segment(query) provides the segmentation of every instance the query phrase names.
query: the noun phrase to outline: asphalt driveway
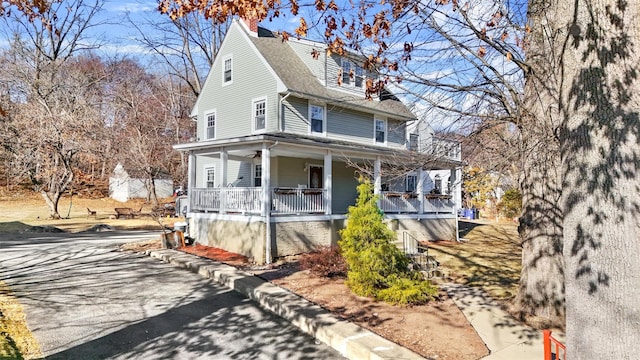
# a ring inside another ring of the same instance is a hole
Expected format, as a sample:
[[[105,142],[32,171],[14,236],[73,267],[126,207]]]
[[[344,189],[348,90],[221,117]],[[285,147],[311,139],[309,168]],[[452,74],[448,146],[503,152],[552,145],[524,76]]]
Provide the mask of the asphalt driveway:
[[[0,279],[8,283],[24,307],[29,325],[47,358],[52,359],[331,359],[342,358],[337,352],[298,330],[286,321],[262,309],[252,301],[237,293],[188,271],[176,268],[143,255],[117,251],[117,244],[158,237],[156,233],[140,232],[104,232],[83,234],[0,234]]]

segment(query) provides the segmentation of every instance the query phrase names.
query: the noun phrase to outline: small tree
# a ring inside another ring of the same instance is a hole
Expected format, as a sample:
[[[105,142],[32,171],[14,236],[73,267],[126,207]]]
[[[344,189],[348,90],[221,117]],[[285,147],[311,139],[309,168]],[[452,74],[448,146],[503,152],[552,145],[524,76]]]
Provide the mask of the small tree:
[[[517,189],[513,188],[505,191],[504,195],[502,197],[498,206],[499,213],[504,216],[511,219],[512,218],[519,216],[522,210],[522,193]]]
[[[359,196],[356,205],[349,207],[347,227],[340,232],[342,238],[339,244],[348,267],[346,283],[354,293],[360,296],[371,296],[384,301],[397,304],[414,304],[427,302],[437,294],[437,289],[427,281],[422,280],[418,272],[409,269],[409,261],[403,253],[392,243],[395,235],[383,222],[383,215],[376,203],[378,197],[373,195],[373,188],[370,182],[364,180],[358,187]]]

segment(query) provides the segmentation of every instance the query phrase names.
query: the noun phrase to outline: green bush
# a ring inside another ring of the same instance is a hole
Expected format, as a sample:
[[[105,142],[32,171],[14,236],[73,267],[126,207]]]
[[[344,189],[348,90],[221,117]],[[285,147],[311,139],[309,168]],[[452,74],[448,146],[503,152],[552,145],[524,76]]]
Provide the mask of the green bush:
[[[519,216],[522,210],[522,193],[517,189],[513,188],[505,191],[498,205],[498,210],[501,215],[505,217],[510,219]]]
[[[359,195],[355,206],[350,206],[347,218],[347,227],[340,232],[341,238],[339,244],[348,269],[346,283],[356,295],[374,297],[391,303],[404,304],[422,303],[432,298],[432,294],[437,291],[428,281],[419,280],[419,275],[409,269],[409,259],[392,243],[396,236],[383,221],[383,214],[377,206],[377,197],[373,195],[373,186],[368,182],[362,182],[358,187]]]

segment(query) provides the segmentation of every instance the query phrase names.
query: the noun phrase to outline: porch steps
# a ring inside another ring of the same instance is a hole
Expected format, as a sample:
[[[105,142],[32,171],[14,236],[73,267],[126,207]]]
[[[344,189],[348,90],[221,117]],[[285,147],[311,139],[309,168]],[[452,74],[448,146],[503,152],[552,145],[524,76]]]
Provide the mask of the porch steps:
[[[414,269],[421,272],[425,278],[429,278],[438,277],[442,275],[438,268],[439,268],[439,263],[434,257],[429,255],[428,250],[428,246],[422,245],[411,232],[405,231],[398,231],[395,233],[400,234],[394,244],[405,253],[410,260],[412,269]]]

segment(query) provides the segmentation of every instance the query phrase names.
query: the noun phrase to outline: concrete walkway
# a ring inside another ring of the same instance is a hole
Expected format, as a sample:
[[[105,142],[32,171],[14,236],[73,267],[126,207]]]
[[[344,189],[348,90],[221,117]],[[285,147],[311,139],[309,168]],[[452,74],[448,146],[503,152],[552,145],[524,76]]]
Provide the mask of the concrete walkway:
[[[242,293],[260,304],[265,308],[290,321],[301,329],[334,348],[349,359],[423,359],[421,356],[356,325],[337,318],[327,311],[312,303],[288,291],[252,275],[227,265],[174,250],[160,250],[147,252],[151,256],[200,274]],[[480,290],[457,284],[442,284],[441,287],[448,293],[470,322],[491,352],[484,360],[543,360],[543,347],[542,332],[521,324],[500,308],[499,304]]]
[[[457,284],[444,284],[440,286],[447,292],[464,314],[491,352],[484,360],[504,360],[508,359],[529,360],[544,360],[543,341],[542,332],[518,322],[505,311],[500,308],[499,304],[479,289]],[[562,335],[554,333],[555,338]]]

